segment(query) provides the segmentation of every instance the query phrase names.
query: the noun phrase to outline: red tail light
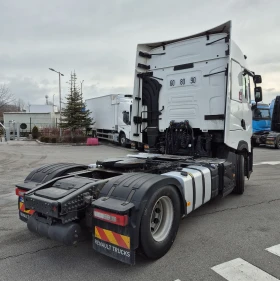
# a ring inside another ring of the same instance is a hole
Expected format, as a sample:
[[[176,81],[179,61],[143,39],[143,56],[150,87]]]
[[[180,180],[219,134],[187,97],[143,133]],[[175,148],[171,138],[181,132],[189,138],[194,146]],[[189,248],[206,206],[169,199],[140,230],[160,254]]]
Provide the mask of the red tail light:
[[[94,218],[104,221],[114,224],[122,226],[126,226],[128,223],[128,216],[126,215],[122,215],[116,214],[109,212],[104,211],[99,209],[94,209],[93,214]]]
[[[26,193],[26,191],[18,188],[16,188],[15,192],[17,196],[24,196],[24,193]]]

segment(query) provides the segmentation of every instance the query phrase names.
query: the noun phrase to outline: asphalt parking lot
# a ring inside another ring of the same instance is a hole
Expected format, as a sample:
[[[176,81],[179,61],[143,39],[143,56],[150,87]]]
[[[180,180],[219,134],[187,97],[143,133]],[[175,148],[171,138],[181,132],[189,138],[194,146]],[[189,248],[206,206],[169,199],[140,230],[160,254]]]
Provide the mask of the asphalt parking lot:
[[[247,280],[280,280],[280,256],[265,249],[280,244],[280,150],[258,148],[254,150],[254,171],[250,180],[246,182],[245,192],[242,196],[230,195],[223,199],[217,199],[210,202],[182,221],[175,243],[169,252],[161,259],[151,262],[138,257],[136,266],[128,266],[94,252],[92,249],[90,237],[85,237],[84,241],[74,247],[68,247],[35,235],[27,231],[26,224],[18,220],[17,199],[14,193],[14,184],[22,181],[32,169],[46,163],[59,162],[74,162],[86,164],[93,163],[97,160],[109,157],[124,156],[132,151],[108,144],[97,147],[75,146],[58,146],[42,145],[32,142],[12,142],[8,145],[0,144],[0,276],[0,280],[86,280],[163,280],[210,280]],[[227,274],[227,265],[220,265],[236,259],[245,261],[255,268],[257,276],[268,276],[268,279],[230,279]]]

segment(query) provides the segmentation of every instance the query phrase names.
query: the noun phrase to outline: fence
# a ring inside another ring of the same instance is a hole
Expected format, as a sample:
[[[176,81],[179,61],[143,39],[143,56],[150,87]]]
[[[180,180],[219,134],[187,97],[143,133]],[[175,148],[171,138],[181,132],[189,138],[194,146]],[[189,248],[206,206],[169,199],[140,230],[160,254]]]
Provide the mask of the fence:
[[[14,126],[13,124],[19,124],[20,126],[20,132],[25,135],[31,133],[34,126],[37,126],[40,131],[43,128],[58,127],[59,125],[59,116],[55,116],[54,114],[48,113],[4,113],[4,125],[6,128],[10,128]]]
[[[22,137],[29,137],[30,134],[32,134],[32,129],[36,126],[37,126],[39,131],[39,135],[49,136],[50,137],[55,135],[59,137],[60,133],[59,123],[57,122],[54,124],[33,122],[30,120],[31,121],[28,125],[25,123],[18,123],[19,125],[19,136]],[[17,123],[13,123],[9,122],[11,123],[5,124],[5,128],[9,128],[9,134],[11,139],[15,139],[17,136]],[[91,130],[83,129],[78,129],[75,135],[91,136],[92,134]],[[62,136],[69,135],[70,135],[69,129],[62,129]],[[23,124],[27,125],[25,129],[24,130],[22,125]],[[5,137],[7,137],[6,135],[5,133]]]

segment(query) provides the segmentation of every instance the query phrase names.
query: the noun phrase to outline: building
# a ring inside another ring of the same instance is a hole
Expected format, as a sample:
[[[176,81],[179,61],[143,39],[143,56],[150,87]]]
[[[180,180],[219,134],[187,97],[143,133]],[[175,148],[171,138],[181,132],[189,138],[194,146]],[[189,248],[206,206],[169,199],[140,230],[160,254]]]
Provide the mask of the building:
[[[8,128],[14,123],[18,123],[23,126],[21,126],[21,132],[31,132],[33,127],[36,126],[40,129],[45,128],[49,128],[58,127],[60,117],[60,113],[58,111],[56,106],[50,105],[29,105],[26,112],[4,112],[3,115],[4,122],[4,126]]]
[[[46,104],[44,105],[28,105],[27,107],[27,111],[25,112],[34,113],[48,113],[52,112],[57,113],[58,111],[58,110],[57,106],[53,105]]]

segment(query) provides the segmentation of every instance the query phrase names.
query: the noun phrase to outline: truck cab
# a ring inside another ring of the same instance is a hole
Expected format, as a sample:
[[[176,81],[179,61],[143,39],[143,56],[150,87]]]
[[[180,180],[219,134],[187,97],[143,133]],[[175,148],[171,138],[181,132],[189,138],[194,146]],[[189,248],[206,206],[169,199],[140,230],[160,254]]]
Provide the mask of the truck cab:
[[[130,144],[130,131],[131,115],[132,97],[131,95],[117,94],[111,94],[103,96],[88,99],[86,101],[86,105],[88,110],[90,110],[90,116],[93,120],[93,124],[91,127],[92,132],[92,136],[111,141],[119,144],[125,147]]]
[[[274,147],[280,149],[280,117],[279,110],[280,96],[278,96],[272,100],[270,104],[258,103],[257,104],[252,100],[253,114],[253,122],[252,120],[253,128],[252,143],[255,147],[260,145],[264,145],[268,147]]]
[[[257,133],[270,131],[271,129],[271,113],[270,107],[268,104],[260,103],[253,109],[252,114],[253,112],[253,133]],[[252,104],[255,104],[253,101]]]

